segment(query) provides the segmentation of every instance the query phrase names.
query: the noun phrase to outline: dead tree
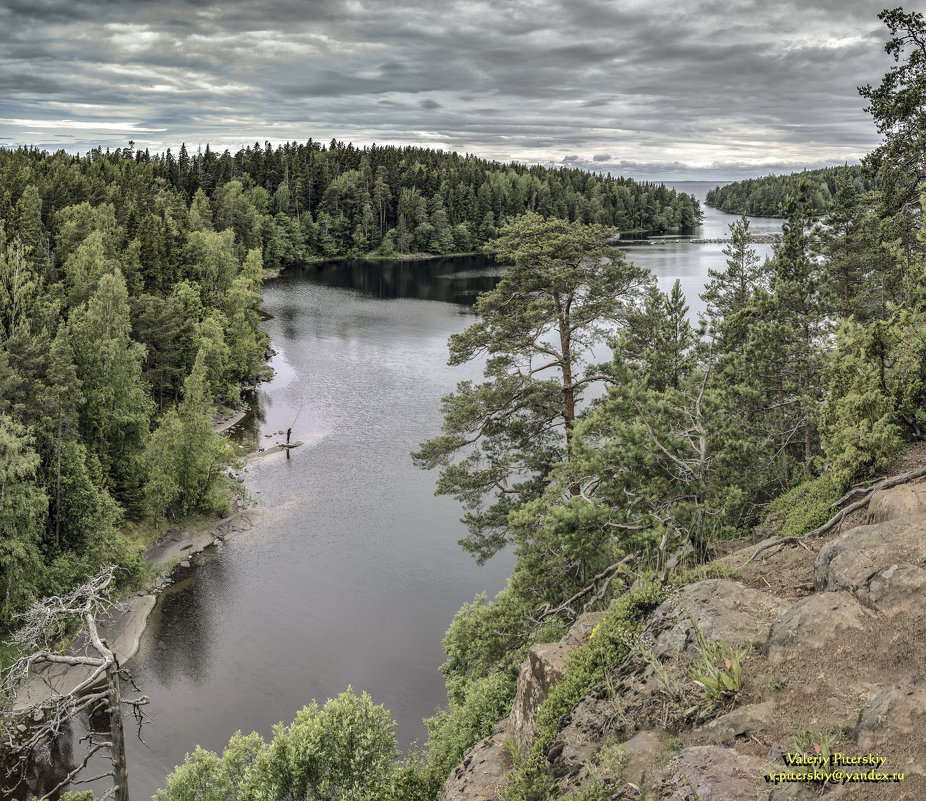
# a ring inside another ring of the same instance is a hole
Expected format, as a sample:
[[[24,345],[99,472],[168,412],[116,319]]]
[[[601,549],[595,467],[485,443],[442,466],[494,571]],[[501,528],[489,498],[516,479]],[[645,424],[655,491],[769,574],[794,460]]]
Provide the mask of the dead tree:
[[[130,706],[140,727],[143,719],[141,707],[149,702],[145,696],[122,701],[119,680],[128,676],[120,667],[116,655],[99,633],[97,624],[100,614],[111,606],[115,568],[109,567],[69,593],[40,600],[19,617],[23,624],[10,640],[22,654],[0,677],[2,747],[7,756],[7,783],[20,784],[30,762],[67,729],[69,722],[82,713],[108,712],[110,720],[109,738],[91,730],[81,741],[87,745],[84,755],[62,781],[43,795],[43,800],[70,785],[93,782],[111,775],[114,784],[102,797],[128,801],[127,769],[122,718],[122,704]],[[89,778],[82,778],[81,774],[96,754],[108,755],[111,770]],[[59,645],[81,625],[82,629],[67,653],[59,653]]]

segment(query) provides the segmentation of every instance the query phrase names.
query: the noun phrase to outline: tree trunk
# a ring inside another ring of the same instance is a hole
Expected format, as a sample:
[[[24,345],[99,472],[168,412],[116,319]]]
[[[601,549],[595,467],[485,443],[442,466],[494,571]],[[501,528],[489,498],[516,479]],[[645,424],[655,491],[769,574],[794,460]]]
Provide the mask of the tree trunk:
[[[115,792],[114,797],[115,801],[129,801],[129,795],[125,747],[121,708],[121,696],[118,671],[118,662],[113,654],[113,661],[107,666],[106,675],[109,692],[109,707],[112,749],[112,757],[114,788]]]
[[[784,484],[786,490],[790,490],[790,479],[787,450],[787,440],[785,430],[784,398],[782,380],[779,374],[778,381],[778,389],[780,414],[781,418],[780,423],[781,454],[782,470],[782,476]]]

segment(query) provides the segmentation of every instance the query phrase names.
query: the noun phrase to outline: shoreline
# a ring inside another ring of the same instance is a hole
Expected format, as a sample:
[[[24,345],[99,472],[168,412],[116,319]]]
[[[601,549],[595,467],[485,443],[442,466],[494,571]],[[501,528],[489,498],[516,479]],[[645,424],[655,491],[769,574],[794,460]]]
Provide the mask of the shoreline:
[[[120,666],[126,665],[137,654],[150,616],[163,592],[175,583],[173,575],[176,569],[190,567],[192,557],[227,541],[259,524],[263,518],[264,509],[260,507],[245,507],[246,497],[233,491],[229,507],[236,510],[232,514],[215,520],[207,532],[198,532],[190,528],[170,527],[157,540],[146,545],[143,554],[144,563],[158,571],[145,587],[112,604],[97,620],[98,630],[116,655]],[[90,667],[79,665],[48,665],[33,673],[18,686],[13,706],[14,715],[39,705],[57,695],[63,695],[90,675]],[[259,448],[236,458],[243,463],[304,445],[300,440],[286,446],[279,442],[268,448]],[[244,408],[213,420],[215,432],[222,435],[242,420],[251,408],[248,403]],[[74,653],[81,651],[86,644],[83,640],[85,630],[81,629],[67,650]],[[237,469],[230,465],[224,469],[228,478],[238,480]],[[241,389],[254,389],[262,379],[258,378]],[[267,359],[276,353],[269,349]],[[265,378],[272,381],[272,373]]]

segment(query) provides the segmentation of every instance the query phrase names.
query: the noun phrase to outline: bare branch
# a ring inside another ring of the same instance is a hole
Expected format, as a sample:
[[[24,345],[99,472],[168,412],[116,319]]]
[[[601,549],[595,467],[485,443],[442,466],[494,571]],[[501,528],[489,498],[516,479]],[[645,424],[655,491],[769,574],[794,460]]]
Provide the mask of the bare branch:
[[[611,565],[593,578],[591,584],[578,592],[557,607],[552,609],[548,603],[536,611],[539,613],[538,622],[546,618],[567,610],[575,615],[571,608],[572,604],[595,589],[598,581],[611,577],[618,572],[624,572],[633,575],[625,566],[635,560],[635,553],[625,557],[618,562]]]

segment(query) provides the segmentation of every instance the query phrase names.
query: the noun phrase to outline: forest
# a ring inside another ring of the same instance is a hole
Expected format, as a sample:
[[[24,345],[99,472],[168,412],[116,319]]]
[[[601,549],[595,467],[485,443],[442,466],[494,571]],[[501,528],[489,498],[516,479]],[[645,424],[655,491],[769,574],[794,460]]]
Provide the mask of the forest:
[[[880,189],[881,182],[876,172],[855,165],[810,170],[784,175],[771,175],[734,182],[713,188],[706,195],[706,204],[727,212],[755,216],[782,217],[782,205],[788,197],[796,195],[802,184],[814,214],[823,215],[837,194],[840,177],[847,173],[857,193],[863,193]]]
[[[583,608],[613,608],[607,625],[538,712],[534,746],[519,758],[506,801],[551,798],[546,753],[564,713],[620,658],[640,616],[692,573],[670,567],[670,555],[683,553],[682,568],[709,560],[716,542],[745,535],[760,521],[799,536],[827,522],[832,504],[849,488],[876,475],[926,428],[926,232],[922,217],[926,59],[924,18],[898,9],[881,14],[893,37],[886,48],[898,62],[878,86],[861,88],[884,144],[865,159],[865,177],[848,169],[781,180],[782,239],[766,263],[756,258],[746,217],[732,225],[724,263],[709,272],[700,324],[690,322],[680,286],[660,292],[652,276],[603,243],[611,228],[667,229],[691,224],[699,210],[692,200],[658,187],[563,170],[497,165],[429,151],[306,145],[248,149],[236,155],[149,156],[130,149],[81,157],[1,150],[3,245],[0,263],[0,474],[5,501],[0,513],[5,618],[39,596],[113,561],[142,570],[117,530],[125,517],[178,515],[219,504],[217,470],[227,457],[207,422],[210,403],[235,398],[237,383],[254,374],[267,345],[256,324],[263,268],[334,253],[448,252],[481,246],[510,266],[495,288],[479,297],[477,322],[450,340],[451,364],[489,355],[482,383],[464,382],[443,401],[444,426],[411,457],[420,467],[436,471],[438,492],[460,500],[469,534],[464,544],[480,560],[510,545],[518,558],[507,587],[492,601],[480,596],[457,612],[444,640],[448,706],[426,721],[430,736],[424,749],[400,759],[386,710],[351,689],[320,707],[313,702],[269,739],[238,733],[222,754],[198,749],[168,777],[157,799],[435,799],[466,748],[488,734],[510,708],[519,666],[532,643],[556,641]],[[595,364],[590,353],[605,341],[614,353],[608,364]],[[581,399],[593,386],[603,391],[593,403]]]

